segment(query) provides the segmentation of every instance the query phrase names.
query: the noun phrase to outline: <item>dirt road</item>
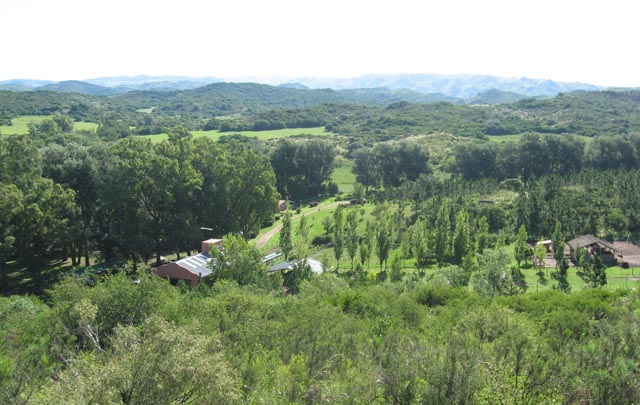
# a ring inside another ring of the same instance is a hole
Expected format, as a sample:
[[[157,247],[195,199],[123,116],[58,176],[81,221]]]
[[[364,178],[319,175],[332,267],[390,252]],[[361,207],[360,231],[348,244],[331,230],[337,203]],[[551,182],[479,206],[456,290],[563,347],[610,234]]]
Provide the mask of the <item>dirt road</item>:
[[[292,217],[292,223],[298,221],[303,215],[307,216],[320,211],[334,208],[340,205],[349,202],[341,201],[337,201],[321,205],[323,204],[319,205],[311,210],[298,214],[294,214]],[[267,245],[271,238],[279,232],[282,228],[281,219],[279,224],[264,234],[260,236],[256,241],[256,248],[260,249]]]

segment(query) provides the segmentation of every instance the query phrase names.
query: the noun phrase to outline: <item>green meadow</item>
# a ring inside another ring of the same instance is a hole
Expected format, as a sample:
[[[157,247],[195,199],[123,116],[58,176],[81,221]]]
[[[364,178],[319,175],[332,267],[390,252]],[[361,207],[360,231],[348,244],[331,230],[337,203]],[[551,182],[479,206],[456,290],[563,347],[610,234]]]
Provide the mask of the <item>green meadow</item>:
[[[11,126],[0,126],[0,133],[5,135],[28,134],[28,124],[32,122],[38,123],[48,118],[48,116],[20,116],[11,120],[12,124]]]
[[[355,175],[352,171],[353,161],[342,158],[338,158],[336,161],[336,165],[332,174],[331,179],[337,184],[340,191],[347,193],[351,193],[353,190],[353,184],[355,183],[356,179]]]
[[[50,117],[48,116],[20,116],[11,120],[12,124],[11,126],[0,126],[0,133],[6,135],[12,135],[29,134],[28,126],[30,122],[39,123]],[[97,130],[98,124],[90,122],[81,122],[77,121],[73,123],[76,131],[87,131],[94,132]]]
[[[215,140],[217,140],[224,136],[229,136],[237,134],[249,137],[255,137],[261,140],[277,139],[298,136],[327,136],[334,135],[330,132],[325,131],[324,127],[316,127],[312,128],[289,128],[277,130],[255,131],[246,131],[220,132],[215,130],[209,131],[191,131],[194,138],[205,137]],[[142,136],[149,139],[154,143],[158,143],[166,139],[167,139],[167,134],[161,134]]]
[[[510,135],[486,135],[486,139],[492,142],[500,143],[509,142],[516,142],[520,140],[524,134],[512,134]],[[584,136],[580,135],[576,135],[572,134],[575,138],[579,138],[588,143],[594,138],[592,137]],[[542,134],[538,134],[542,136],[546,136],[548,135]],[[563,136],[562,134],[557,136]],[[554,135],[549,135],[552,136]]]
[[[95,133],[98,127],[98,124],[90,122],[85,122],[77,121],[75,122],[74,123],[74,127],[75,131],[86,131],[93,132]]]

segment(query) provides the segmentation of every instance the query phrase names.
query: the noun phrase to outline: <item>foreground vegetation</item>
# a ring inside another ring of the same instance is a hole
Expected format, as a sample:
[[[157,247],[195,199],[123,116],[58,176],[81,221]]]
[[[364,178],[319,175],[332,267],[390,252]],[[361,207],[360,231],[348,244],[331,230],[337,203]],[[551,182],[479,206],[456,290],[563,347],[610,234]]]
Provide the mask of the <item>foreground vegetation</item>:
[[[160,279],[140,274],[136,284],[124,274],[108,277],[92,287],[69,278],[54,286],[43,299],[16,296],[0,299],[2,366],[0,385],[1,402],[54,403],[167,403],[172,401],[194,403],[452,403],[633,403],[640,397],[640,384],[637,376],[640,299],[636,291],[589,290],[568,295],[557,291],[509,297],[492,297],[405,277],[402,281],[350,286],[349,280],[328,274],[304,282],[295,296],[225,281],[191,290],[177,289]]]

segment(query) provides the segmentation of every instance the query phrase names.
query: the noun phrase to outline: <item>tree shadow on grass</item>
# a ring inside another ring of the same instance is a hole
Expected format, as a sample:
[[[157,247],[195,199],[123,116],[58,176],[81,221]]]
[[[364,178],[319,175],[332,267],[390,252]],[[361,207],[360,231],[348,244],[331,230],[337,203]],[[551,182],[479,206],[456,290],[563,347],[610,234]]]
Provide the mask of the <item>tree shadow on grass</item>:
[[[22,295],[29,294],[40,295],[47,289],[56,283],[63,275],[71,273],[71,266],[67,263],[60,260],[54,260],[41,263],[25,263],[17,261],[9,262],[5,265],[6,278],[6,285],[2,286],[0,291],[0,295]]]
[[[545,286],[548,284],[548,279],[546,276],[544,271],[543,270],[539,270],[536,274],[538,277],[538,283]]]

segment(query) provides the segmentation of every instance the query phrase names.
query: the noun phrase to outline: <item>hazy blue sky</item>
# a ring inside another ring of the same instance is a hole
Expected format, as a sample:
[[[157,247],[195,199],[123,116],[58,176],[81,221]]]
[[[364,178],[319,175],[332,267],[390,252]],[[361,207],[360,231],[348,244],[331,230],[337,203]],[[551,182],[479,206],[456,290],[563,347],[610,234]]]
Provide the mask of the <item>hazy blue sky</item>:
[[[637,20],[640,9],[633,1],[611,0],[604,2],[545,0],[354,1],[346,0],[305,1],[299,0],[167,1],[159,0],[0,0],[0,36],[1,40],[0,79],[21,78],[61,80],[121,75],[174,75],[231,77],[246,76],[315,76],[348,77],[370,73],[462,73],[588,82],[601,85],[640,86]]]

